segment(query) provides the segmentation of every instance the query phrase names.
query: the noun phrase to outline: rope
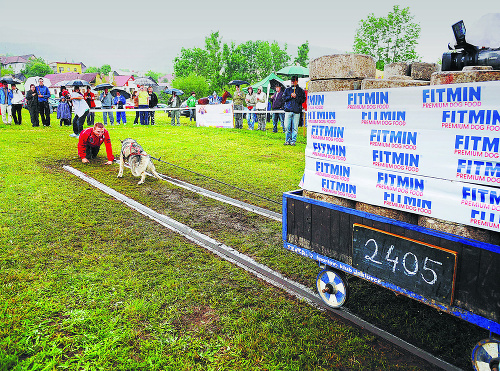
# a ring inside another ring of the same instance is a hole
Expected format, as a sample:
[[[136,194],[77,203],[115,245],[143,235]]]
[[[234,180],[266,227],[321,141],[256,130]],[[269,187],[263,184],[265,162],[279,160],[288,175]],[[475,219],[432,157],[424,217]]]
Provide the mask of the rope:
[[[281,203],[266,197],[244,189],[235,186],[224,182],[219,180],[191,170],[182,167],[165,161],[161,160],[161,156],[160,158],[151,157],[152,159],[178,168],[192,173],[222,184],[227,186],[244,192],[258,197],[274,203],[280,205],[281,205]]]

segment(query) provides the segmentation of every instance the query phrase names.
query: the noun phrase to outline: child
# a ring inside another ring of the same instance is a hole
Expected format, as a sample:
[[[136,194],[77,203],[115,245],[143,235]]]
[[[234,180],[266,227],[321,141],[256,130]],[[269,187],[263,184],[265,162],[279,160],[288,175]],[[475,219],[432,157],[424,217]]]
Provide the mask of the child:
[[[64,125],[67,126],[71,125],[71,107],[68,100],[69,96],[69,92],[67,90],[63,90],[61,94],[60,101],[60,102],[57,109],[57,118],[60,119],[60,126]]]

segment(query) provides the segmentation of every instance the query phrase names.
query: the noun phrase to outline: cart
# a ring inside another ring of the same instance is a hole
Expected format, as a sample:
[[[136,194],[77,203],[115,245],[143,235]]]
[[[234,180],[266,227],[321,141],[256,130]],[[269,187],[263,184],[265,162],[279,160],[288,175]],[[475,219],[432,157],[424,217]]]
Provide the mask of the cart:
[[[490,331],[490,338],[480,341],[472,351],[472,362],[475,370],[489,370],[497,364],[500,354],[500,342],[492,336],[500,333],[500,246],[485,243],[395,220],[385,217],[305,197],[300,190],[283,193],[283,239],[285,248],[298,254],[316,261],[323,268],[317,277],[316,283],[319,295],[327,305],[336,309],[345,303],[349,295],[349,289],[345,275],[353,275],[419,301]]]

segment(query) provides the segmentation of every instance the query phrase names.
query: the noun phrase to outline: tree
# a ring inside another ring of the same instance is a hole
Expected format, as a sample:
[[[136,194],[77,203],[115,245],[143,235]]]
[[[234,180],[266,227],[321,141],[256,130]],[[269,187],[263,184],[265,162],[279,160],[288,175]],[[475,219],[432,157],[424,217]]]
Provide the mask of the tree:
[[[174,69],[176,77],[185,77],[192,73],[205,78],[211,90],[220,91],[227,88],[227,84],[230,80],[241,79],[253,82],[260,80],[269,74],[282,68],[289,62],[290,58],[286,51],[287,45],[281,48],[277,42],[270,43],[266,41],[250,41],[237,45],[233,41],[229,44],[223,43],[218,31],[205,38],[205,48],[181,49],[181,55],[174,59]]]
[[[297,52],[297,56],[294,61],[297,65],[298,64],[303,67],[308,67],[309,59],[308,55],[309,51],[309,42],[307,41],[300,46],[299,45]]]
[[[111,73],[111,68],[109,64],[106,64],[102,66],[101,67],[99,72],[105,75],[108,75],[110,71]]]
[[[85,73],[99,73],[100,71],[99,67],[91,66],[86,68]]]
[[[172,87],[182,90],[187,94],[193,91],[195,92],[197,97],[202,97],[207,96],[211,93],[209,85],[206,79],[202,76],[197,75],[194,73],[192,73],[187,76],[183,77],[176,77],[172,82]]]
[[[12,67],[8,67],[10,68],[2,68],[0,74],[0,76],[13,75],[14,73],[14,69],[13,71]]]
[[[383,70],[386,63],[413,61],[420,60],[415,51],[421,29],[419,24],[413,22],[414,16],[411,15],[408,7],[401,9],[396,5],[390,13],[385,17],[376,18],[372,12],[365,20],[361,20],[355,36],[353,48],[356,53],[366,54],[374,56],[377,60],[377,68]]]
[[[26,76],[27,77],[40,76],[44,76],[48,74],[52,74],[53,70],[49,67],[41,57],[37,58],[33,58],[29,60],[26,64],[26,68],[20,72]]]
[[[155,72],[151,70],[149,70],[145,75],[145,76],[153,78],[154,81],[158,83],[160,82],[159,80],[163,73],[159,72]]]

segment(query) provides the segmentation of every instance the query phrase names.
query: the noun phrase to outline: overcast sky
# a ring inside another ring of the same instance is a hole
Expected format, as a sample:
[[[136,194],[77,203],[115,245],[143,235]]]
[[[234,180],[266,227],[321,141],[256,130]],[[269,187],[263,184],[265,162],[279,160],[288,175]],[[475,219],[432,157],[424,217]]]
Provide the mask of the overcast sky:
[[[151,70],[168,73],[173,72],[173,59],[180,54],[181,48],[204,47],[204,38],[214,31],[219,31],[223,41],[240,43],[250,40],[276,40],[281,46],[288,45],[287,51],[294,58],[297,53],[297,46],[309,40],[311,59],[323,55],[352,51],[353,39],[360,20],[373,13],[377,16],[386,16],[393,6],[408,7],[415,20],[422,28],[417,52],[425,62],[436,62],[447,49],[447,44],[454,41],[450,25],[463,19],[467,29],[467,41],[475,41],[486,33],[484,28],[496,28],[489,43],[497,43],[500,48],[500,1],[453,1],[419,0],[413,1],[381,0],[346,0],[278,1],[260,0],[236,2],[230,1],[226,2],[191,0],[160,1],[120,0],[115,1],[99,0],[86,0],[79,3],[49,0],[39,1],[28,0],[24,1],[2,1],[2,25],[0,33],[0,54],[8,53],[16,55],[32,53],[49,61],[83,62],[87,66],[99,66],[109,63],[113,69]]]

